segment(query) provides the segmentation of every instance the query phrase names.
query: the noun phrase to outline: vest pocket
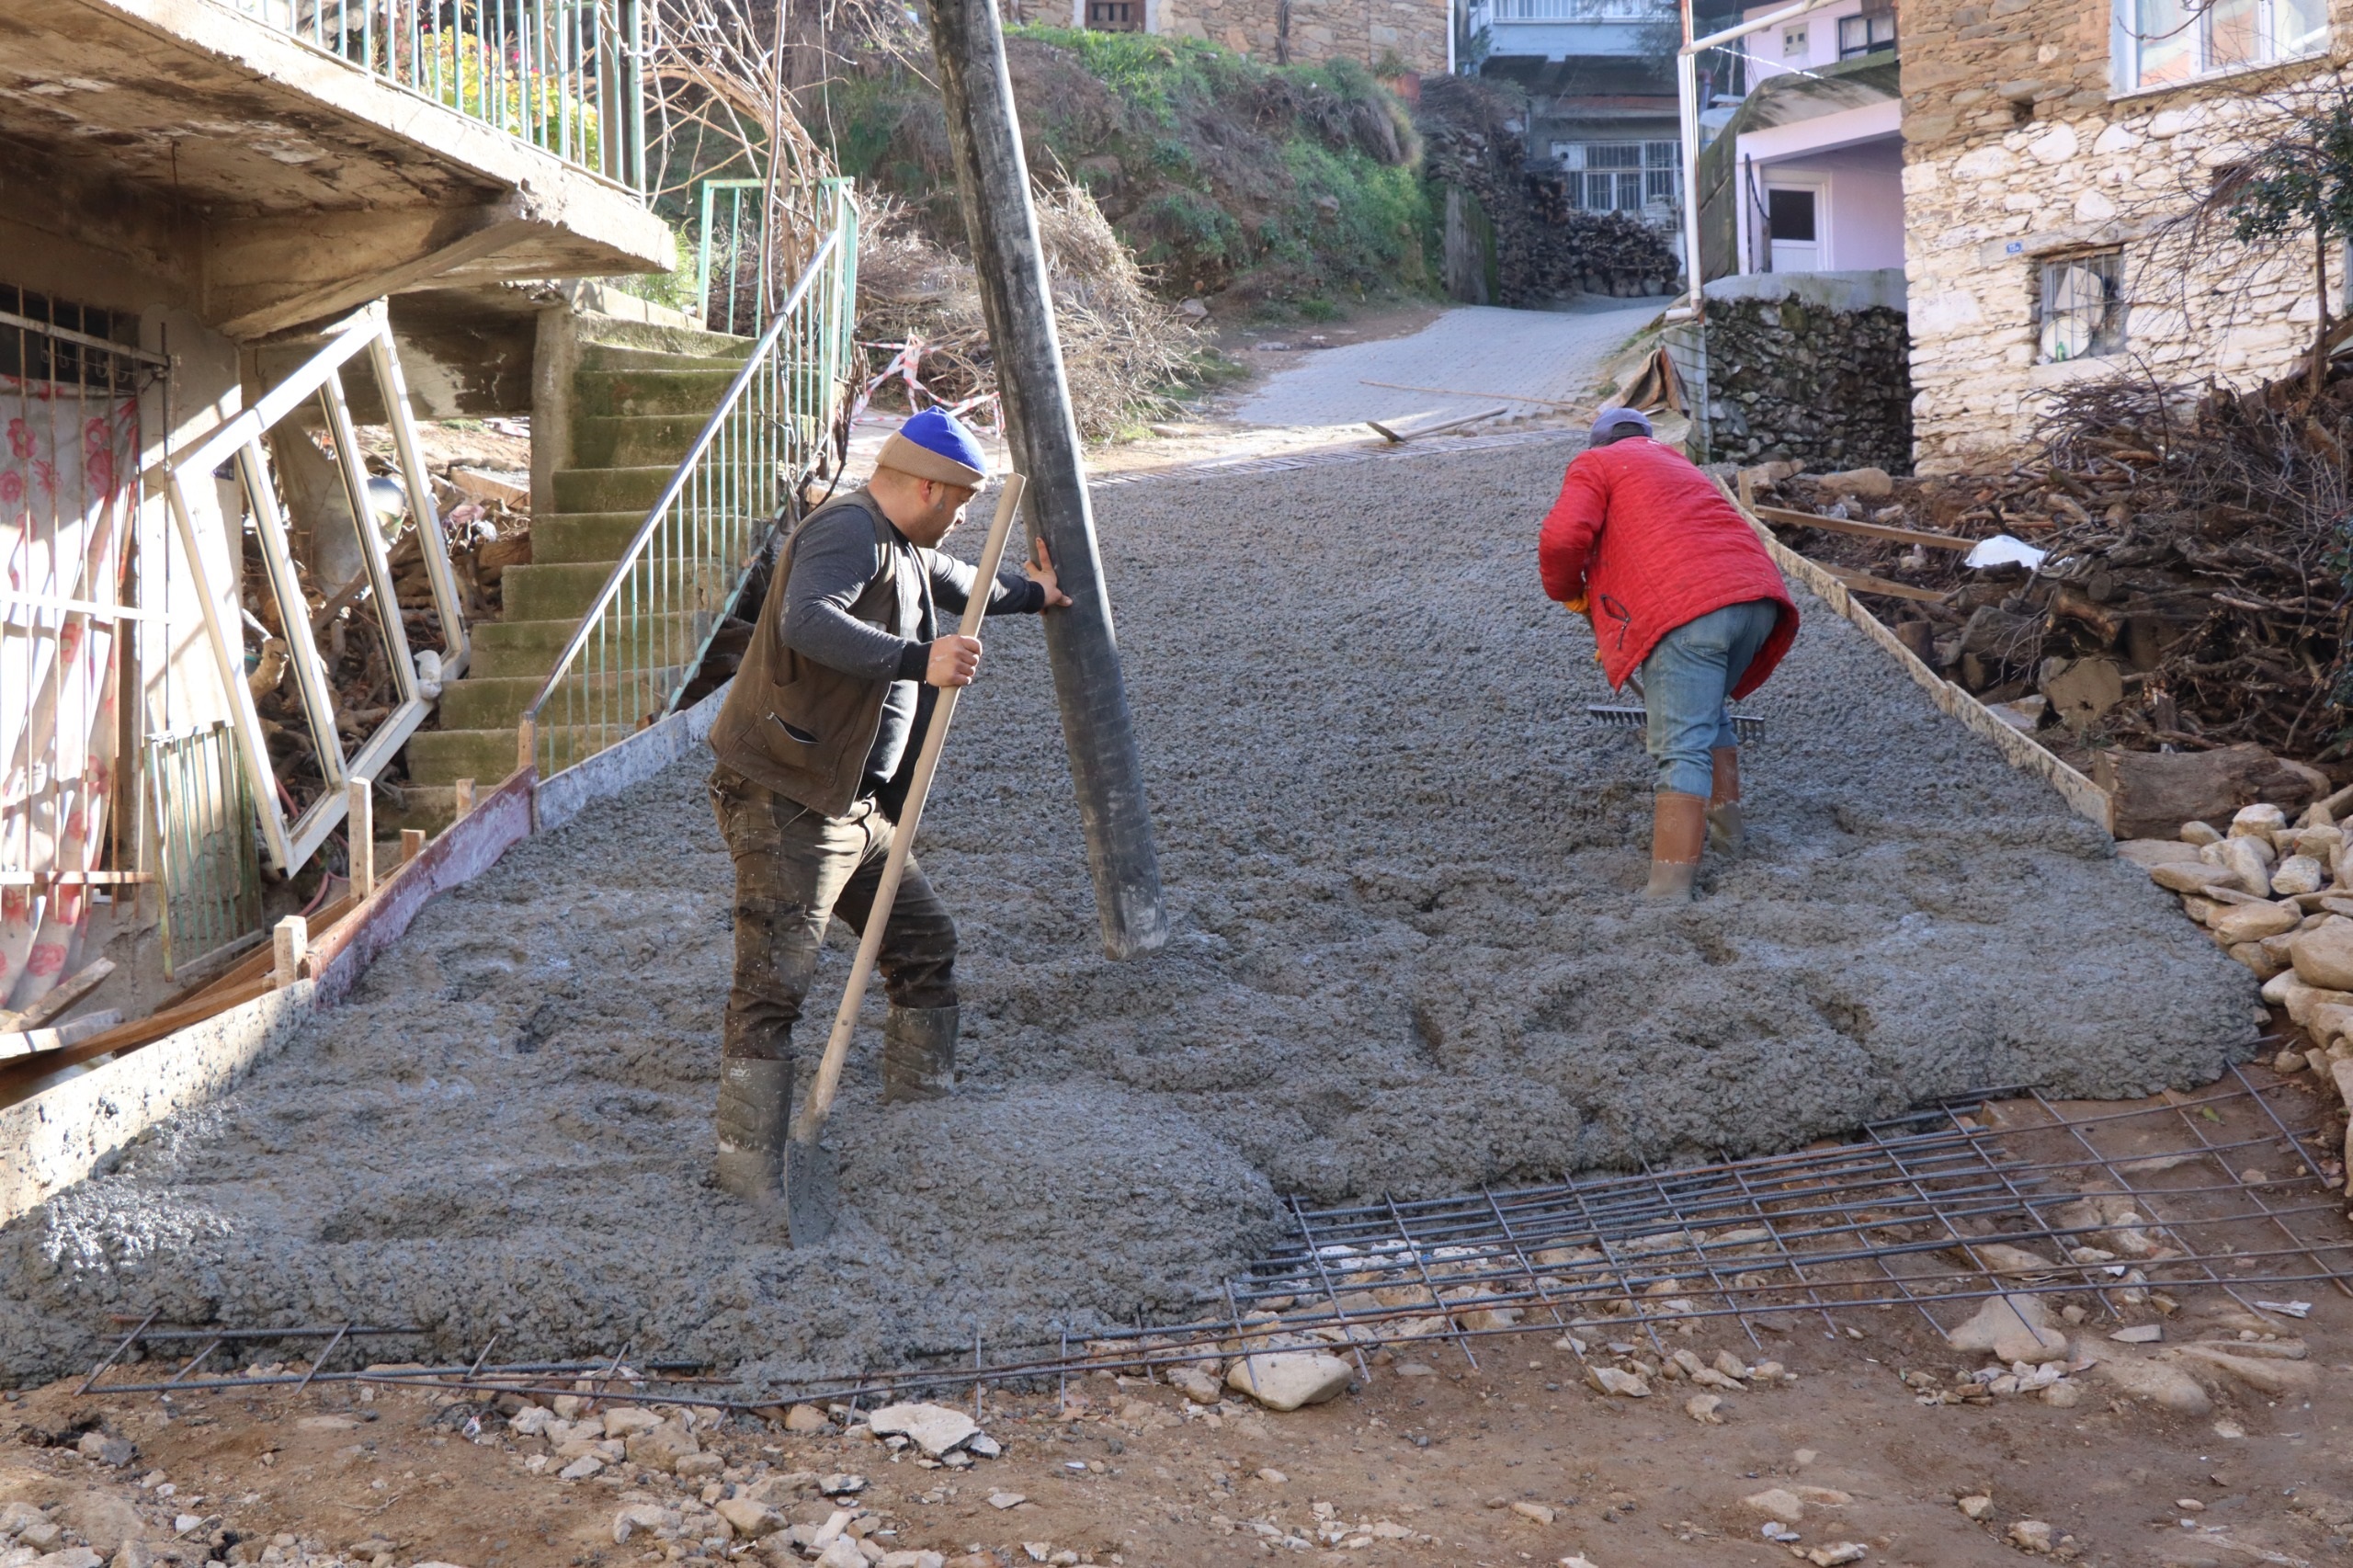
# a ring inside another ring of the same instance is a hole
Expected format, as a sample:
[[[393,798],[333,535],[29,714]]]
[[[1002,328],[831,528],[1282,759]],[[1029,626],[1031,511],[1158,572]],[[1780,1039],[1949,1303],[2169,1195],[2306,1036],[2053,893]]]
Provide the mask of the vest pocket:
[[[819,744],[820,737],[785,721],[772,711],[767,716],[770,723],[774,725],[777,733],[790,744],[804,748],[813,747]]]

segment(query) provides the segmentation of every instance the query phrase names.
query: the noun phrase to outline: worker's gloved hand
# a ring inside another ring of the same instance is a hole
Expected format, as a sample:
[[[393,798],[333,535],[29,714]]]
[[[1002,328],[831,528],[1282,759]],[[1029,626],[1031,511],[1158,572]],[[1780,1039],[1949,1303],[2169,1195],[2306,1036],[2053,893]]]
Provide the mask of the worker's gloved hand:
[[[950,633],[930,642],[925,679],[926,683],[938,687],[953,688],[968,686],[975,677],[982,653],[982,643],[978,639]]]
[[[1575,597],[1563,602],[1564,608],[1574,613],[1590,616],[1590,607],[1589,595],[1586,592],[1581,591]]]

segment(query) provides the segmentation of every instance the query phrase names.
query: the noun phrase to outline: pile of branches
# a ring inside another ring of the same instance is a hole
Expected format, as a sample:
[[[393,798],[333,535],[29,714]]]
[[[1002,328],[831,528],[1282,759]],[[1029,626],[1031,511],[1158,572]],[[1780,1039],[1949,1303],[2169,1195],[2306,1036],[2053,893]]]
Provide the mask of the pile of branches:
[[[2286,756],[2312,750],[2322,762],[2353,750],[2344,710],[2348,700],[2345,616],[2348,602],[2347,530],[2353,497],[2347,464],[2353,439],[2353,377],[2336,374],[2314,396],[2302,376],[2242,394],[2122,379],[2081,384],[2062,393],[2046,415],[2042,434],[2045,460],[2027,483],[2052,512],[2045,575],[2057,577],[2047,655],[2121,654],[2140,678],[2132,697],[2107,718],[2110,738],[2131,748],[2202,749],[2251,740]]]
[[[1203,346],[1188,318],[1152,294],[1146,277],[1085,187],[1040,186],[1035,202],[1071,397],[1082,436],[1095,441],[1176,409],[1169,393],[1193,369]],[[930,241],[900,203],[871,197],[860,236],[858,336],[867,347],[870,374],[879,373],[897,351],[894,346],[919,339],[923,346],[918,376],[930,401],[952,405],[995,388],[993,358],[971,261]],[[895,398],[895,381],[877,391],[878,403]]]

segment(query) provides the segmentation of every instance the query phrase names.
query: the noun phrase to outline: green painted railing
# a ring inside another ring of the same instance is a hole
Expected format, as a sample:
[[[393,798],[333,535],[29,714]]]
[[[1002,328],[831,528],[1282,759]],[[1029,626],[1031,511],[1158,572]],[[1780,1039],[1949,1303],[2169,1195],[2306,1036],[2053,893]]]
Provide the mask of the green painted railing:
[[[802,483],[811,476],[829,442],[858,371],[853,341],[858,212],[847,180],[830,180],[824,189],[830,224],[807,269],[771,319],[519,722],[517,759],[547,778],[672,711]]]
[[[646,187],[643,41],[640,0],[222,0],[233,8],[385,80],[642,193]]]

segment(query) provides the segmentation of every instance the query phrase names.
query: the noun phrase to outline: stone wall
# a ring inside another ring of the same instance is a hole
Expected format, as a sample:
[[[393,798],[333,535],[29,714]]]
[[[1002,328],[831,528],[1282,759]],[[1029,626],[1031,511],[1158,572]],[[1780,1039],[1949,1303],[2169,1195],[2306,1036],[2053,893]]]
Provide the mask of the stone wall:
[[[1289,0],[1288,58],[1301,64],[1344,57],[1373,68],[1397,67],[1427,76],[1444,75],[1448,67],[1449,0]],[[1281,0],[1154,0],[1151,7],[1153,30],[1166,35],[1207,40],[1269,63],[1277,59]]]
[[[1826,471],[1875,465],[1900,473],[1911,468],[1913,439],[1904,278],[1892,269],[1882,273],[1755,275],[1721,280],[1707,289],[1708,455],[1714,460],[1751,463],[1787,460]]]
[[[2278,96],[2335,72],[2327,62],[2244,73],[2165,91],[2110,97],[2107,0],[1904,0],[1903,18],[1906,219],[1916,467],[1926,474],[1999,460],[2029,437],[2050,393],[2072,381],[2126,369],[2185,382],[2214,376],[2241,386],[2283,374],[2308,343],[2317,314],[2307,245],[2253,252],[2196,248],[2165,225],[2211,187],[2214,173],[2278,111]],[[2042,264],[2084,250],[2120,245],[2128,313],[2122,355],[2043,364],[2038,315]],[[2336,0],[2333,21],[2338,61],[2353,40],[2353,0]]]

